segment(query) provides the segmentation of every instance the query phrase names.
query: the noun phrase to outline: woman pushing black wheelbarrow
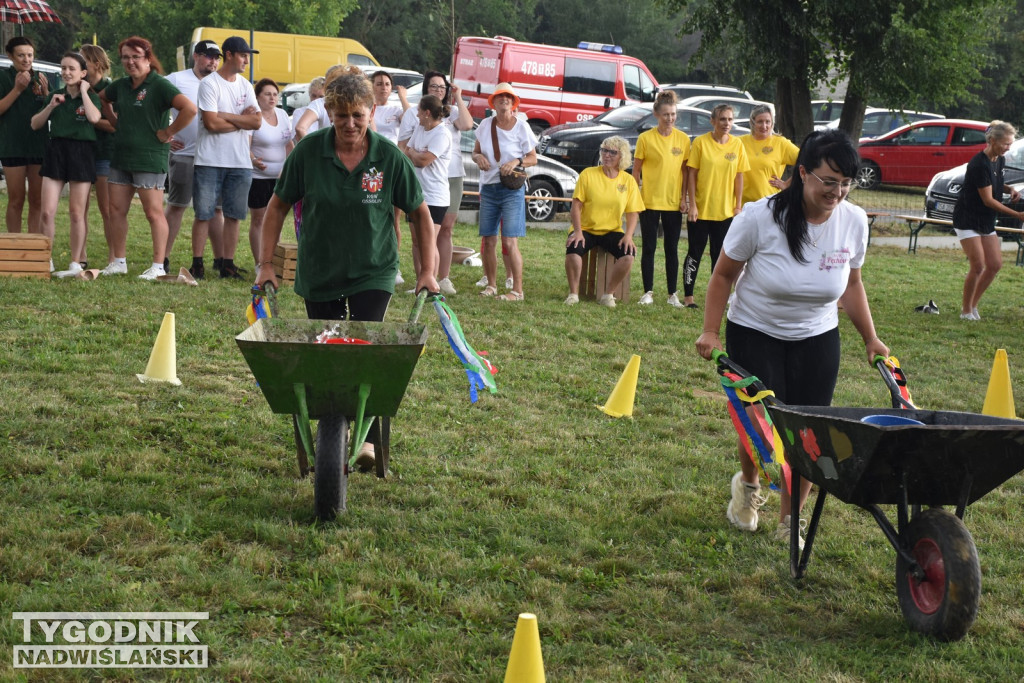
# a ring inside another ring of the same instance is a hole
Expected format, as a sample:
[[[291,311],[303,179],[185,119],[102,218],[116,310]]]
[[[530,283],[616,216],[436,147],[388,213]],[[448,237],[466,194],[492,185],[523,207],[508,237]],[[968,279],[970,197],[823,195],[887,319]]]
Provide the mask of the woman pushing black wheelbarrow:
[[[733,285],[736,289],[730,305],[726,330],[728,355],[762,379],[782,402],[804,405],[829,406],[838,375],[840,348],[837,305],[838,301],[865,342],[868,359],[890,353],[876,334],[860,274],[867,247],[868,223],[864,210],[845,202],[859,166],[859,157],[848,137],[839,130],[811,134],[803,143],[790,186],[776,195],[745,205],[742,212],[734,218],[707,291],[703,332],[696,344],[699,354],[709,360],[713,351],[722,349],[719,333],[723,313]],[[752,532],[758,529],[758,511],[768,498],[762,492],[756,458],[749,457],[748,443],[741,439],[739,454],[741,469],[732,479],[727,518],[739,529]],[[810,490],[810,481],[799,486],[798,504],[791,507],[788,488],[782,486],[779,522],[775,532],[780,540],[788,541],[792,528],[799,529],[799,511]]]

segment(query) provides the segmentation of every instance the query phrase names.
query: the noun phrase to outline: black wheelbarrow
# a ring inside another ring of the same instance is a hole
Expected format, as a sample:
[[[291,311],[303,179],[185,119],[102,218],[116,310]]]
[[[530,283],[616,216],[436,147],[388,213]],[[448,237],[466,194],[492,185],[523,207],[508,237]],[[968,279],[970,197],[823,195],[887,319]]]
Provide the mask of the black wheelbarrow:
[[[896,552],[896,590],[901,610],[910,628],[947,642],[964,637],[976,617],[981,590],[980,568],[974,540],[962,520],[967,507],[1024,469],[1024,421],[969,413],[918,409],[899,393],[903,372],[877,357],[875,363],[892,394],[893,409],[789,406],[771,397],[762,400],[783,442],[785,459],[792,472],[791,491],[799,491],[801,476],[819,486],[817,498],[808,525],[802,554],[799,547],[799,495],[792,495],[790,554],[790,574],[798,580],[804,575],[828,495],[868,511]],[[720,374],[750,378],[749,374],[719,351],[714,356]],[[879,506],[892,505],[896,507],[896,527]],[[747,395],[768,390],[754,378]],[[942,508],[953,505],[955,513]]]
[[[428,292],[424,289],[417,297],[407,323],[261,318],[235,339],[273,412],[292,415],[300,476],[314,473],[314,501],[317,518],[328,521],[346,508],[347,476],[358,451],[370,434],[373,419],[380,419],[378,434],[370,438],[375,447],[375,471],[380,479],[387,475],[390,456],[390,418],[396,415],[427,337],[426,326],[417,322]],[[369,343],[318,343],[316,338],[329,329],[340,339]],[[319,419],[315,448],[309,419]],[[307,457],[312,455],[315,463],[310,468]],[[265,290],[273,303],[273,289]]]

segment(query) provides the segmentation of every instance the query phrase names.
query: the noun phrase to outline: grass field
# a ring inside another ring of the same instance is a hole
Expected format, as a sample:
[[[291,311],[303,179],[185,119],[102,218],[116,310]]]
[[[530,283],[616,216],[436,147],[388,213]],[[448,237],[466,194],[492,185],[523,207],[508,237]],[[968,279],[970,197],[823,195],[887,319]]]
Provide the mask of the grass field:
[[[193,288],[136,280],[149,258],[148,234],[135,207],[129,247],[130,277],[44,282],[0,278],[1,455],[0,460],[0,606],[13,611],[209,611],[196,633],[210,649],[211,667],[193,678],[237,681],[502,680],[518,612],[537,613],[548,681],[965,681],[1020,680],[1024,674],[1024,584],[1020,581],[1024,526],[1019,475],[968,509],[965,519],[980,552],[983,592],[978,620],[964,641],[941,645],[908,631],[897,606],[894,585],[895,554],[866,512],[829,500],[805,580],[790,579],[786,547],[772,538],[778,496],[768,501],[762,531],[746,535],[731,528],[724,513],[735,463],[735,438],[712,366],[693,351],[702,314],[666,306],[660,254],[655,306],[638,307],[639,268],[633,274],[634,302],[609,310],[588,302],[566,309],[562,233],[532,229],[523,241],[526,301],[511,305],[477,296],[478,269],[455,267],[456,296],[448,297],[472,344],[497,364],[499,393],[470,405],[465,375],[428,312],[430,336],[394,423],[391,476],[351,475],[347,512],[331,525],[314,523],[312,482],[298,478],[290,419],[270,412],[233,340],[244,326],[249,283],[208,280]],[[1024,271],[1008,263],[981,304],[982,321],[965,324],[956,315],[965,262],[960,252],[872,247],[863,273],[880,335],[904,364],[918,406],[980,412],[995,350],[1005,348],[1019,383]],[[844,318],[842,366],[835,405],[886,406],[889,396]],[[20,622],[0,618],[0,680],[161,679],[160,671],[12,669],[12,646],[21,642]],[[177,314],[177,387],[139,383],[165,310]],[[642,355],[634,419],[613,419],[599,411],[632,354]],[[282,315],[301,317],[300,302],[288,288],[282,292]],[[388,319],[404,320],[413,297],[398,294]],[[66,216],[53,259],[62,268],[67,260]],[[88,245],[95,266],[107,251],[96,228]],[[474,226],[458,225],[457,244],[477,245]],[[931,297],[942,309],[937,317],[912,312]],[[171,258],[173,269],[187,260],[182,239]],[[705,261],[697,289],[703,295],[710,266]],[[402,272],[413,272],[406,252]]]

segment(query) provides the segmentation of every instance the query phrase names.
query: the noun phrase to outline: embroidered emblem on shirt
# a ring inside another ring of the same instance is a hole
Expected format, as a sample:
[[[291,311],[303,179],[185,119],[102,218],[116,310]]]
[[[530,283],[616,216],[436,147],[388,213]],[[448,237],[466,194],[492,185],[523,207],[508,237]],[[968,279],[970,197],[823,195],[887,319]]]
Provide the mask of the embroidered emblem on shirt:
[[[147,95],[147,89],[144,88],[138,92],[135,99],[134,106],[141,106]]]
[[[761,149],[762,154],[769,155],[773,152],[774,148],[770,145],[766,145]]]
[[[620,193],[624,193],[628,190],[627,189],[625,184],[620,184],[616,186],[617,192],[618,190]]]
[[[383,190],[384,185],[383,172],[378,170],[374,166],[362,174],[361,188],[368,193],[372,193],[374,196],[368,196],[363,199],[363,204],[381,203],[382,199],[377,194]]]
[[[737,154],[733,152],[729,152],[731,153],[726,153],[724,156],[725,160],[726,160],[730,162],[736,161],[737,157]]]
[[[674,156],[678,156],[682,154],[682,152],[681,148],[677,147],[673,147],[671,150],[671,154]]]

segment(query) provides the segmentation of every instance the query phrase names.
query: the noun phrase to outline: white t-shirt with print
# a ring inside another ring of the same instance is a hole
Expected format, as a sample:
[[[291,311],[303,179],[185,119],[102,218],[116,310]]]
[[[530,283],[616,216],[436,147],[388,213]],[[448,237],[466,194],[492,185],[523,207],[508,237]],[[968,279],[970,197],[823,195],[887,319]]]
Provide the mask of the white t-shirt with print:
[[[286,147],[292,139],[292,131],[291,122],[286,112],[281,108],[276,108],[277,126],[273,125],[261,116],[261,127],[255,131],[250,131],[252,156],[259,158],[266,165],[262,171],[253,166],[253,178],[262,179],[277,179],[280,174],[287,155]]]
[[[401,105],[386,104],[374,106],[374,121],[377,132],[391,141],[397,143],[400,124],[403,114],[403,110]]]
[[[251,168],[249,141],[250,131],[240,129],[223,133],[214,133],[206,129],[202,122],[202,112],[221,112],[239,115],[247,108],[258,104],[252,84],[241,75],[236,75],[234,81],[225,80],[219,73],[213,73],[201,80],[198,91],[197,105],[199,112],[197,116],[200,120],[198,132],[195,160],[195,165],[226,168]]]
[[[838,325],[837,301],[846,290],[851,270],[862,268],[867,248],[868,224],[864,210],[845,201],[839,203],[827,221],[820,225],[808,225],[809,234],[818,246],[808,243],[803,246],[803,255],[808,263],[800,263],[791,256],[785,233],[773,218],[768,197],[748,204],[733,220],[724,240],[723,251],[731,259],[746,263],[735,287],[728,314],[730,321],[786,341],[805,339],[829,331]]]
[[[420,151],[429,151],[437,157],[430,165],[415,168],[424,196],[424,201],[430,206],[442,206],[446,207],[450,205],[450,194],[448,182],[449,159],[452,152],[452,142],[448,127],[442,123],[428,131],[420,125],[415,129],[408,143],[408,148]]]
[[[460,146],[461,132],[454,126],[459,117],[459,108],[453,104],[449,115],[445,120],[445,125],[450,131],[452,142],[452,153],[449,163],[448,178],[460,178],[465,176],[465,169]],[[406,141],[410,139],[413,133],[419,126],[416,114],[418,107],[413,104],[402,116],[398,134],[398,141]]]

